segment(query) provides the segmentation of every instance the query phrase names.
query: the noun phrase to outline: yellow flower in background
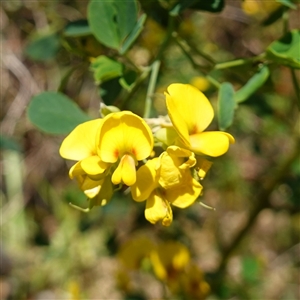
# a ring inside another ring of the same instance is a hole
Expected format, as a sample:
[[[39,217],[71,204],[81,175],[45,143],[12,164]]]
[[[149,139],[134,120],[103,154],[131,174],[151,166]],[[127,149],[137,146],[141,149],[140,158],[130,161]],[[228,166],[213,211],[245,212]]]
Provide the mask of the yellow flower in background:
[[[136,182],[136,166],[138,161],[145,159],[150,155],[153,148],[153,136],[149,127],[143,119],[127,110],[122,112],[112,113],[108,115],[103,119],[103,123],[99,131],[97,148],[97,152],[101,161],[107,164],[118,164],[112,175],[112,180],[113,184],[118,184],[123,183],[130,186]]]
[[[190,261],[190,254],[188,248],[184,245],[178,242],[172,241],[159,244],[155,250],[151,252],[150,258],[153,268],[156,277],[162,281],[173,281],[171,280],[177,281],[178,276],[183,270]]]
[[[186,84],[171,84],[168,88],[165,94],[168,113],[174,128],[168,132],[169,128],[165,129],[165,140],[168,142],[175,138],[175,144],[181,147],[189,149],[199,155],[207,155],[212,157],[216,157],[222,155],[227,152],[230,143],[234,143],[234,139],[229,133],[218,131],[204,131],[210,124],[214,116],[214,112],[212,107],[205,95],[192,85]],[[174,136],[174,129],[178,136],[176,139]]]
[[[154,243],[148,238],[143,236],[139,236],[129,240],[124,243],[120,248],[117,256],[120,261],[125,268],[129,270],[136,270],[140,268],[144,259],[149,257],[151,252],[156,247]]]
[[[193,263],[190,263],[187,267],[185,271],[185,273],[181,274],[180,280],[182,289],[185,296],[189,299],[193,299],[202,300],[206,299],[208,295],[210,292],[210,287],[206,281],[205,280],[202,272],[199,268],[198,266]]]
[[[210,86],[210,82],[208,81],[206,77],[198,76],[191,78],[190,84],[198,89],[203,92],[208,90]]]
[[[146,204],[145,215],[146,219],[153,224],[161,220],[164,226],[169,226],[173,220],[172,210],[170,204],[180,208],[185,208],[193,204],[202,191],[202,185],[196,180],[192,176],[190,169],[197,163],[194,155],[191,151],[174,146],[171,146],[157,158],[150,160],[137,171],[137,181],[131,188],[131,193],[134,200],[138,202],[147,200]]]

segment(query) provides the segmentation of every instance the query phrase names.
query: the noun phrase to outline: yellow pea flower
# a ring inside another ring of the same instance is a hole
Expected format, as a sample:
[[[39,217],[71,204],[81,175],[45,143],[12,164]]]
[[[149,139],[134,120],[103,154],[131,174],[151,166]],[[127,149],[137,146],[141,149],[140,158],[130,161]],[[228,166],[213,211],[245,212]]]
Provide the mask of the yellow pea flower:
[[[118,184],[123,183],[130,186],[136,182],[136,168],[137,162],[146,158],[151,154],[153,147],[153,136],[151,130],[144,120],[138,116],[128,111],[121,111],[123,112],[112,113],[108,115],[103,119],[103,123],[100,129],[98,138],[99,142],[97,146],[97,152],[101,161],[107,164],[113,164],[117,163],[117,167],[112,174],[112,180],[113,184]]]
[[[107,169],[109,168],[110,164],[103,162],[97,154],[97,138],[98,132],[103,123],[102,118],[86,122],[79,125],[65,138],[59,150],[60,154],[63,158],[78,161],[69,171],[69,175],[71,179],[75,178],[78,182],[81,189],[87,196],[89,198],[93,200],[90,206],[97,205],[104,205],[109,201],[113,193],[113,188],[111,182],[105,178]]]
[[[216,157],[222,155],[227,152],[230,143],[234,143],[234,138],[229,133],[218,131],[210,131],[204,132],[211,122],[214,116],[214,112],[212,107],[205,95],[192,85],[186,84],[179,84],[175,83],[170,85],[167,89],[167,93],[165,93],[168,112],[169,116],[174,127],[173,129],[165,128],[163,134],[167,143],[174,141],[176,145],[190,150],[200,155],[207,155],[212,157]],[[174,129],[178,136],[176,139],[174,136]]]
[[[191,151],[174,146],[171,146],[157,158],[150,160],[137,171],[137,179],[135,184],[131,188],[131,193],[134,200],[138,202],[147,200],[146,204],[145,215],[146,219],[153,224],[160,220],[164,226],[169,226],[173,220],[172,210],[170,204],[180,208],[185,208],[193,204],[202,191],[202,185],[192,177],[190,169],[197,163],[194,155]]]
[[[174,241],[169,241],[164,243],[159,244],[155,250],[151,252],[150,257],[154,272],[157,278],[163,281],[166,281],[170,283],[174,280],[176,282],[180,273],[190,261],[190,255],[189,251],[186,246],[178,242]]]

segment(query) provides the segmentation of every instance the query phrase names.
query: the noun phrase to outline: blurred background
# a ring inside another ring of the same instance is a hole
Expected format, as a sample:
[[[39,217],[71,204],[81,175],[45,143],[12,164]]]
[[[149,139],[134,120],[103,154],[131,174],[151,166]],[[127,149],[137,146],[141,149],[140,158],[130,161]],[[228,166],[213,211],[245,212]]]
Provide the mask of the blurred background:
[[[208,210],[197,203],[184,210],[174,208],[174,221],[170,227],[149,224],[144,218],[144,203],[136,203],[126,194],[118,191],[107,206],[94,208],[87,215],[68,206],[69,202],[86,208],[86,198],[74,182],[69,179],[68,170],[71,165],[60,157],[58,151],[64,135],[51,135],[40,131],[27,119],[26,110],[32,97],[44,91],[60,91],[72,99],[93,118],[99,117],[99,101],[142,115],[148,82],[144,81],[139,88],[127,98],[118,82],[113,80],[99,85],[95,83],[90,65],[91,60],[100,55],[111,55],[112,51],[99,43],[92,34],[74,35],[68,31],[68,23],[86,19],[88,1],[20,1],[2,1],[0,5],[1,47],[1,250],[1,265],[0,298],[6,300],[89,299],[299,299],[300,208],[299,111],[296,104],[297,98],[290,69],[285,66],[271,64],[269,77],[265,84],[240,106],[228,131],[235,137],[236,142],[225,155],[217,159],[203,182],[204,193],[200,200],[216,210]],[[177,35],[194,47],[195,61],[203,66],[203,55],[207,55],[205,62],[215,64],[240,58],[250,58],[262,54],[267,46],[283,35],[283,20],[272,15],[282,7],[277,1],[227,1],[221,13],[187,10],[178,19]],[[193,84],[207,95],[216,110],[218,93],[201,71],[191,63],[177,43],[171,42],[164,52],[153,102],[152,116],[166,115],[163,93],[168,85],[176,82]],[[167,31],[168,16],[162,4],[169,1],[141,1],[139,9],[147,14],[145,26],[136,42],[127,54],[127,59],[138,68],[147,67],[155,58]],[[237,89],[254,74],[260,59],[242,65],[225,69],[216,69],[210,74],[221,81],[230,81]],[[155,257],[147,252],[152,247],[160,255],[166,247],[171,247],[181,263],[175,265],[162,258],[165,275],[160,275]],[[299,28],[299,6],[289,11],[288,20],[289,30]],[[145,243],[141,238],[148,237],[149,249],[143,250]],[[215,119],[210,129],[218,129]],[[295,69],[296,78],[299,83],[299,71]]]

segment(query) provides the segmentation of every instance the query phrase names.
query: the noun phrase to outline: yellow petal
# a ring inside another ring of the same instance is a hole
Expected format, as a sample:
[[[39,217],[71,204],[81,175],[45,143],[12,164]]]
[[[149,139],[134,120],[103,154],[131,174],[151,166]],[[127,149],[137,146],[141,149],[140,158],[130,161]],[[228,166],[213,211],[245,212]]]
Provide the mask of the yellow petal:
[[[178,138],[178,135],[175,129],[173,128],[169,128],[169,127],[167,128],[162,128],[158,130],[155,134],[156,139],[164,144],[168,146],[173,145],[175,142],[176,138]]]
[[[95,155],[93,156],[88,157],[81,161],[81,166],[84,171],[89,175],[93,176],[101,174],[103,174],[105,171],[109,166],[109,164],[105,163],[100,160],[99,156]]]
[[[170,146],[167,150],[161,154],[161,164],[159,184],[166,189],[172,188],[182,183],[182,179],[185,175],[186,172],[191,173],[188,169],[195,165],[196,161],[194,154],[189,150],[183,149],[176,146]]]
[[[137,172],[137,179],[134,185],[131,186],[131,192],[132,198],[136,201],[140,202],[146,200],[157,186],[158,179],[157,176],[158,162],[158,158],[153,158],[155,159],[150,160],[144,165],[139,168]]]
[[[180,208],[185,208],[193,204],[197,198],[198,198],[201,193],[203,188],[201,184],[196,180],[191,177],[190,179],[185,181],[182,185],[178,186],[175,188],[173,188],[165,190],[165,198],[173,205]]]
[[[214,114],[213,109],[210,103],[204,94],[196,88],[191,85],[185,84],[172,84],[167,88],[168,93],[165,93],[166,97],[166,102],[168,110],[168,113],[172,122],[178,133],[181,137],[187,146],[189,146],[189,135],[201,132],[206,129],[211,122],[213,118]]]
[[[175,156],[179,158],[189,158],[187,159],[181,160],[181,162],[184,161],[181,165],[177,166],[181,169],[185,169],[193,167],[196,163],[196,159],[194,153],[189,150],[185,149],[175,146],[171,146],[169,147],[168,147],[167,151],[169,154],[170,155]]]
[[[195,168],[198,173],[198,175],[201,180],[204,179],[204,178],[211,167],[213,163],[213,162],[210,161],[200,156],[197,156],[197,162],[195,166]]]
[[[153,224],[154,224],[158,221],[162,220],[162,224],[165,226],[169,226],[171,224],[173,217],[172,210],[168,202],[163,199],[157,192],[156,189],[149,197],[146,203],[145,216],[148,221]]]
[[[75,177],[82,175],[86,174],[84,173],[86,172],[82,169],[81,165],[81,161],[80,161],[76,163],[70,168],[69,172],[69,176],[72,180]]]
[[[151,153],[153,146],[153,136],[149,127],[143,119],[136,115],[128,111],[122,111],[124,112],[112,113],[105,117],[100,131],[99,138],[98,152],[101,160],[109,163],[113,163],[126,154],[130,154],[137,160],[141,160],[147,158]]]
[[[64,158],[72,160],[81,160],[88,157],[96,154],[97,152],[96,145],[96,141],[97,133],[102,123],[102,119],[98,119],[86,122],[79,125],[66,137],[62,143],[59,151],[61,156]]]
[[[162,263],[158,253],[157,251],[152,251],[150,255],[150,259],[152,264],[154,273],[155,273],[156,277],[162,281],[166,280],[167,278],[167,270],[163,263]]]
[[[215,157],[222,155],[228,151],[229,145],[230,143],[234,143],[234,138],[229,134],[224,132],[216,131],[212,131],[210,132],[204,132],[197,134],[191,135],[190,138],[191,146],[191,150],[195,152],[197,154],[202,154],[210,156]]]
[[[111,180],[112,179],[108,176],[106,176],[100,183],[100,189],[97,195],[92,199],[90,199],[91,203],[90,207],[95,206],[103,206],[107,204],[111,199],[113,195],[114,189],[113,191],[113,186]]]
[[[114,172],[112,176],[112,182],[115,184],[120,184],[121,182],[129,186],[133,185],[136,181],[136,171],[135,162],[134,158],[130,155],[124,155],[121,159],[121,160],[117,168]]]

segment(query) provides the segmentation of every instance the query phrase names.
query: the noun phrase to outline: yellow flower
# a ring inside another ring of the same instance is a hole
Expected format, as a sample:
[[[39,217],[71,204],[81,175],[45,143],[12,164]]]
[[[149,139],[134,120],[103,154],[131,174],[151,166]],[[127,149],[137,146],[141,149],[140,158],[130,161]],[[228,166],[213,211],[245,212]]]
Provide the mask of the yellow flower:
[[[154,243],[148,238],[144,236],[140,236],[129,240],[124,243],[120,248],[117,256],[120,261],[125,268],[129,270],[138,270],[142,265],[143,260],[149,257],[151,252],[155,247]]]
[[[230,143],[234,143],[234,139],[229,133],[218,131],[210,131],[204,132],[211,122],[214,116],[214,112],[210,103],[203,93],[196,88],[188,84],[171,84],[167,89],[168,93],[165,93],[168,113],[174,127],[174,129],[164,128],[164,131],[159,133],[161,140],[165,140],[168,144],[173,142],[178,146],[189,149],[197,154],[215,157],[222,155],[227,152]],[[175,129],[177,136],[174,133]]]
[[[156,249],[150,253],[150,258],[154,272],[157,278],[163,281],[169,281],[170,284],[173,281],[177,282],[177,278],[180,273],[190,261],[190,254],[186,246],[178,242],[170,241],[158,245]]]
[[[99,142],[97,146],[97,152],[101,161],[108,164],[113,164],[117,163],[117,167],[112,174],[112,182],[115,184],[123,183],[130,186],[136,182],[136,168],[137,162],[146,158],[150,155],[153,147],[153,136],[149,127],[143,119],[127,110],[122,112],[112,113],[108,115],[103,119],[103,123],[99,131]]]
[[[105,178],[107,169],[109,168],[110,164],[103,162],[97,154],[97,138],[98,132],[103,123],[102,118],[90,121],[78,125],[64,140],[60,148],[60,154],[63,158],[78,161],[70,170],[69,173],[71,179],[75,178],[78,182],[81,189],[90,199],[94,198],[90,206],[97,205],[104,205],[109,201],[113,193],[113,188],[111,182]]]
[[[210,291],[210,287],[203,277],[203,274],[199,267],[193,263],[190,263],[187,267],[185,271],[185,273],[181,274],[181,276],[180,280],[183,292],[187,299],[197,299],[202,300],[206,299]]]
[[[147,200],[146,204],[145,215],[146,219],[153,224],[160,220],[164,226],[169,226],[173,218],[170,203],[180,208],[185,208],[193,204],[202,191],[202,187],[200,183],[192,177],[190,169],[197,163],[194,155],[191,151],[174,146],[171,146],[157,158],[150,160],[137,171],[137,182],[131,187],[131,191],[133,199],[138,202]]]

